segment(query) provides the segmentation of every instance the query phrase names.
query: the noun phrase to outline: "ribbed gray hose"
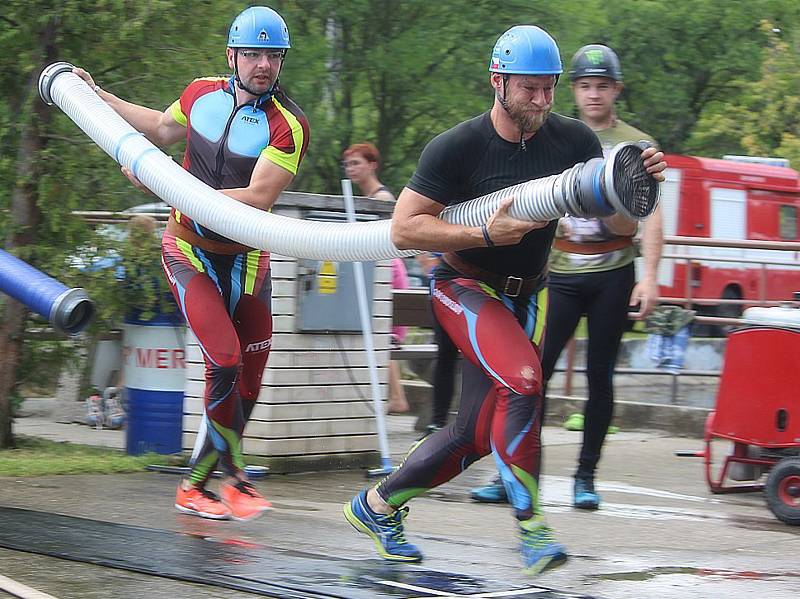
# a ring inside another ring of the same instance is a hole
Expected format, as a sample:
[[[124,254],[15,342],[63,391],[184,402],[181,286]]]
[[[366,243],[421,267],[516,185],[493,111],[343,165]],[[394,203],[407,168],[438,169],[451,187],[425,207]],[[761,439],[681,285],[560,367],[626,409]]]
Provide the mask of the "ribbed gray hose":
[[[574,171],[584,167],[582,163],[562,173],[519,184],[496,191],[468,202],[449,206],[441,213],[441,218],[447,222],[458,223],[470,226],[479,226],[487,221],[496,210],[503,199],[513,197],[514,201],[509,210],[509,215],[517,219],[533,221],[549,221],[569,213],[575,213],[565,200],[563,188],[565,182],[571,179]]]
[[[152,144],[96,95],[83,80],[72,73],[72,64],[61,62],[49,65],[40,76],[39,89],[42,99],[49,104],[56,104],[99,146],[120,164],[129,168],[142,183],[160,198],[198,223],[230,239],[248,246],[298,258],[340,261],[368,261],[413,255],[420,252],[398,250],[390,240],[390,220],[361,223],[339,223],[301,220],[273,214],[237,201],[213,189],[197,179]],[[555,220],[566,213],[587,215],[591,213],[569,200],[576,174],[583,170],[576,167],[562,174],[521,184],[459,205],[443,212],[443,218],[450,222],[475,226],[485,223],[503,197],[517,196],[510,214],[530,220]]]
[[[584,163],[579,163],[561,173],[508,187],[464,203],[447,207],[440,215],[445,221],[479,227],[488,220],[504,198],[515,197],[508,213],[513,217],[522,220],[547,221],[567,214],[585,218],[609,216],[619,211],[628,218],[640,220],[652,214],[658,204],[659,184],[645,169],[641,156],[642,146],[634,143],[622,143],[613,148],[607,159],[594,158]]]

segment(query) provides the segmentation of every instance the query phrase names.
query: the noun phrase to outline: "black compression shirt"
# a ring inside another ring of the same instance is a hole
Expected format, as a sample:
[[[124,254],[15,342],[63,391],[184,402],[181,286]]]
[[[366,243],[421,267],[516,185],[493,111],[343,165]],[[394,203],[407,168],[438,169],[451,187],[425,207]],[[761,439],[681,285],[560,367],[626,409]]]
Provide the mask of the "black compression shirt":
[[[460,203],[523,182],[560,173],[578,163],[603,155],[599,140],[589,127],[578,120],[551,113],[539,131],[526,142],[526,149],[522,150],[519,143],[508,142],[497,134],[491,122],[490,113],[487,112],[438,135],[423,150],[416,171],[407,186],[419,194],[445,205]],[[517,245],[491,248],[474,248],[457,252],[462,258],[484,269],[504,276],[511,275],[526,277],[535,276],[542,272],[546,265],[557,222],[553,220],[547,227],[529,232]]]

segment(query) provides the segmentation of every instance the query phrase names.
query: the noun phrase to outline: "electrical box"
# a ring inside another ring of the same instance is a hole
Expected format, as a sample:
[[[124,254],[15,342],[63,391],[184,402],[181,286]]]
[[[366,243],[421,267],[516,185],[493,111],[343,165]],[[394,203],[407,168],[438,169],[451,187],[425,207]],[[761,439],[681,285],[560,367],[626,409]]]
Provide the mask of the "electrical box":
[[[298,259],[296,324],[297,332],[332,332],[361,333],[361,321],[359,313],[354,263]],[[371,316],[372,311],[374,272],[375,264],[371,262],[362,262],[363,268],[368,308]],[[304,219],[311,220],[337,222],[347,222],[347,215],[343,213],[314,210],[305,213]],[[356,216],[357,221],[369,221],[379,219],[374,215],[361,214]]]

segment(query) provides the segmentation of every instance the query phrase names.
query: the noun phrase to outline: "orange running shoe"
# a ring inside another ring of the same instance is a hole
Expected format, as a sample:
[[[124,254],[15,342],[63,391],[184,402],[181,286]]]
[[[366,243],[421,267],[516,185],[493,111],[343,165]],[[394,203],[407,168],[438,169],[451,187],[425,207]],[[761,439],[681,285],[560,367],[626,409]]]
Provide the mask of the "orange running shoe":
[[[176,495],[175,506],[179,511],[211,519],[225,520],[231,518],[231,512],[219,498],[219,497],[205,488],[201,489],[191,485],[190,490],[185,490],[179,485]]]
[[[259,493],[249,481],[241,481],[234,485],[228,484],[221,484],[220,491],[222,502],[230,509],[231,517],[237,520],[249,520],[257,517],[265,511],[273,509],[273,505]]]

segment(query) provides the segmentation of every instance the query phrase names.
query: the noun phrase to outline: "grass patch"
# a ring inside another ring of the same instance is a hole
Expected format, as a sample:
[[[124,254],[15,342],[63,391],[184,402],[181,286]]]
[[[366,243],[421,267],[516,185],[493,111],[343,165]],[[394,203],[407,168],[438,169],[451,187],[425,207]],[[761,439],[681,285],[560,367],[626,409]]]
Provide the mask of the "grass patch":
[[[176,457],[157,454],[147,454],[140,456],[130,456],[119,450],[64,442],[57,442],[34,437],[16,436],[16,449],[0,450],[0,477],[20,477],[62,474],[107,474],[143,471],[148,464],[173,464]]]

